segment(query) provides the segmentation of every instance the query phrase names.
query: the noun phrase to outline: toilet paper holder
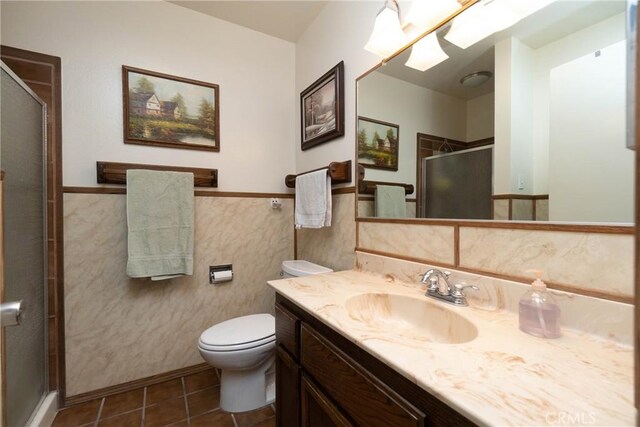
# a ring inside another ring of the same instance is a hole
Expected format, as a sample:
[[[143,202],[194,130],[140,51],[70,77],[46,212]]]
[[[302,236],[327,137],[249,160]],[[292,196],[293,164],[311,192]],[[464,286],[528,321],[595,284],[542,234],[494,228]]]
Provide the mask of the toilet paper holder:
[[[222,264],[224,265],[210,266],[209,269],[209,284],[216,284],[233,280],[233,268],[232,264]]]

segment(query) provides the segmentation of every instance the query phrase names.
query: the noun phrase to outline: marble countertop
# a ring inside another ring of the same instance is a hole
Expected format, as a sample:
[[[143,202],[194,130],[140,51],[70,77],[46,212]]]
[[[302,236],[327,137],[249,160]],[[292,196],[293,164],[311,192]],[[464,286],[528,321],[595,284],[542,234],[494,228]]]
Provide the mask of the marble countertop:
[[[505,310],[489,312],[471,307],[457,307],[424,296],[424,286],[402,282],[392,277],[357,271],[345,271],[306,277],[269,281],[271,287],[350,340],[474,422],[483,425],[570,425],[633,426],[637,416],[633,400],[633,348],[577,331],[563,330],[562,338],[550,340],[533,337],[519,330],[517,314]],[[450,310],[472,322],[478,329],[478,337],[465,343],[451,344],[423,341],[361,321],[350,315],[345,302],[354,295],[380,292],[412,297],[437,306],[438,311]]]

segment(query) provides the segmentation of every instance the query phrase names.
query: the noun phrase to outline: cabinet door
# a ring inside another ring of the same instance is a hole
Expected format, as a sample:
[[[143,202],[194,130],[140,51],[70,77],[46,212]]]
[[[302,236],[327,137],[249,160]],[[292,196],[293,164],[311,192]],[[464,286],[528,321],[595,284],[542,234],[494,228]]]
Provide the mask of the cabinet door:
[[[304,372],[309,374],[323,389],[327,391],[343,412],[361,426],[372,427],[423,427],[425,415],[332,344],[309,326],[303,323],[301,330],[301,365]]]
[[[341,412],[304,374],[301,381],[301,403],[302,427],[347,427],[352,425]]]
[[[283,348],[278,345],[276,353],[276,422],[278,427],[298,427],[300,418],[299,400],[300,386],[300,368]]]

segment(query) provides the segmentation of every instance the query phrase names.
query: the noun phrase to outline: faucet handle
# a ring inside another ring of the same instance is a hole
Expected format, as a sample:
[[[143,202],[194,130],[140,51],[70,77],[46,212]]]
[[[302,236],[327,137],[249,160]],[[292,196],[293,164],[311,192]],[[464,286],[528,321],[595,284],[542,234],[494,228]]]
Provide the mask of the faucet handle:
[[[475,291],[478,291],[479,289],[477,286],[473,285],[459,284],[455,284],[452,296],[457,297],[465,297],[463,290],[467,288],[470,288]]]
[[[445,277],[446,280],[448,280],[451,274],[451,272],[447,270],[448,271],[444,271],[443,273]]]

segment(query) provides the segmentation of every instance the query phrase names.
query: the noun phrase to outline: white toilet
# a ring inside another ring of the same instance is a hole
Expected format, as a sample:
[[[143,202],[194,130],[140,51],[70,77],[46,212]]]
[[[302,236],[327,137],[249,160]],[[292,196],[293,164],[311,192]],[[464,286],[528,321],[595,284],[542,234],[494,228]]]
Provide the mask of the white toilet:
[[[212,366],[221,369],[221,383],[220,406],[222,410],[229,412],[243,412],[259,408],[273,402],[275,398],[275,318],[270,314],[263,313],[234,318],[212,326],[201,334],[198,345],[198,350],[205,361]],[[282,262],[282,274],[284,278],[326,273],[334,270],[301,260],[291,260]]]

